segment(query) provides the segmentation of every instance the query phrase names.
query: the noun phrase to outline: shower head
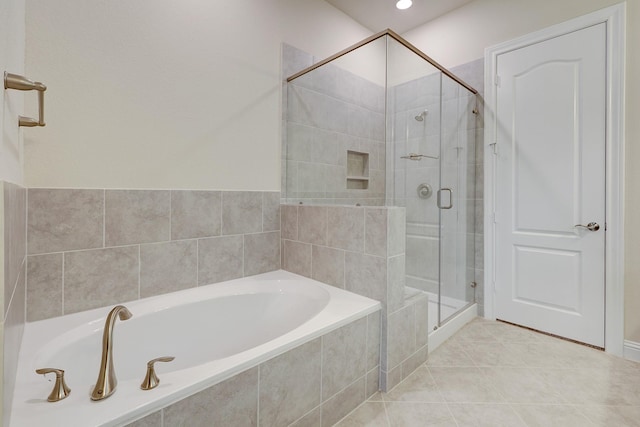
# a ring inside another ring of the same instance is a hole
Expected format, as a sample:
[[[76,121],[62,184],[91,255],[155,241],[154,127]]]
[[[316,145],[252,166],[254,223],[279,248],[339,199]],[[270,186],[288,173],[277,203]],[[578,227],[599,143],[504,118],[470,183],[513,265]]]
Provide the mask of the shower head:
[[[422,122],[428,113],[428,110],[425,110],[418,115],[414,117],[416,121]]]

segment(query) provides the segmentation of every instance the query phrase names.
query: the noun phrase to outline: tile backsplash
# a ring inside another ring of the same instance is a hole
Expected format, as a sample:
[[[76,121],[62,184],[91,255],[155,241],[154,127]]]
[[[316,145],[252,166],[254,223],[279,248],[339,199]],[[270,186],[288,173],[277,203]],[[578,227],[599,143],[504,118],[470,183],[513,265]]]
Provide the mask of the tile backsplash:
[[[27,254],[27,321],[34,321],[188,288],[280,269],[280,192],[162,190],[44,189],[28,189]]]

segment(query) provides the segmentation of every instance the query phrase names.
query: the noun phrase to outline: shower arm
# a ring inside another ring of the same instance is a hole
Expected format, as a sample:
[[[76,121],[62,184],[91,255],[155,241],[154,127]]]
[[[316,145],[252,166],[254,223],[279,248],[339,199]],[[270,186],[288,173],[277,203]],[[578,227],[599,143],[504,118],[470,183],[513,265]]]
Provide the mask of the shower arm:
[[[419,161],[423,158],[428,158],[432,159],[439,160],[439,156],[433,156],[421,154],[411,153],[410,153],[406,156],[401,156],[401,159],[406,159],[415,161]]]

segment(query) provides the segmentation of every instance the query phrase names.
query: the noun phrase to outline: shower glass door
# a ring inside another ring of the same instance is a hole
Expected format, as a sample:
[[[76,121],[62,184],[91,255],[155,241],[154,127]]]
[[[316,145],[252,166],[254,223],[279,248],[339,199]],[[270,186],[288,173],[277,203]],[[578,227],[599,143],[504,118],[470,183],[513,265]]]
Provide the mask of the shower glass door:
[[[441,193],[439,208],[440,217],[439,256],[439,286],[438,299],[439,313],[437,326],[446,321],[475,300],[474,277],[474,246],[475,184],[475,96],[448,76],[443,75],[441,81],[440,173]]]
[[[387,46],[387,204],[406,207],[406,297],[423,291],[429,298],[429,330],[433,330],[475,299],[470,284],[473,280],[473,241],[473,229],[467,227],[467,217],[473,225],[474,196],[466,190],[474,190],[475,150],[475,132],[469,123],[474,121],[475,96],[439,70],[394,40],[389,38]]]

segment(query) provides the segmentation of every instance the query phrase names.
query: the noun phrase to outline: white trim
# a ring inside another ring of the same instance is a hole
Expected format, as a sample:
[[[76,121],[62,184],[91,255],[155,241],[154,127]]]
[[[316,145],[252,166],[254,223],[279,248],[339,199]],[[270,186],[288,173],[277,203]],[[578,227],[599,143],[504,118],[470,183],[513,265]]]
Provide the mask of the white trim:
[[[640,343],[626,340],[624,342],[624,358],[633,361],[640,362]]]
[[[485,236],[485,293],[484,298],[485,318],[495,319],[494,299],[495,285],[495,230],[493,219],[495,201],[496,177],[495,160],[490,146],[496,139],[496,119],[494,115],[496,98],[496,88],[493,77],[496,72],[498,55],[604,22],[607,26],[607,80],[606,191],[606,214],[607,230],[605,248],[606,265],[605,292],[605,350],[611,354],[622,356],[624,349],[624,161],[624,92],[625,66],[625,27],[626,3],[621,3],[489,48],[485,49],[485,132],[484,136],[485,164],[484,176],[485,180],[484,224]]]
[[[477,317],[477,304],[474,304],[453,317],[453,318],[442,325],[436,330],[431,332],[428,337],[428,352],[430,353],[439,347],[443,343],[457,332],[468,323]]]

